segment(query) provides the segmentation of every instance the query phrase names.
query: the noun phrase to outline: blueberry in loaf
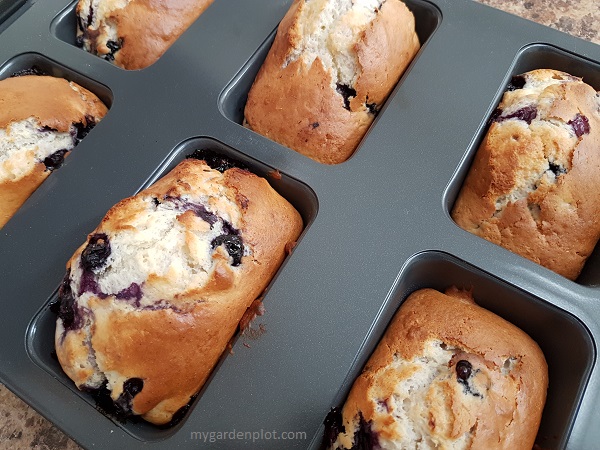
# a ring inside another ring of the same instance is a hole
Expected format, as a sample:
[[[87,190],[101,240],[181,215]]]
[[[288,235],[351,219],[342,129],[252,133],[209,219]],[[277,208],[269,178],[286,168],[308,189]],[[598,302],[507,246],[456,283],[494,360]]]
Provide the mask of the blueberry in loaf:
[[[132,197],[123,200],[110,209],[99,225],[68,262],[66,275],[60,288],[55,343],[58,359],[65,372],[81,390],[107,389],[121,416],[137,415],[154,424],[166,424],[201,388],[229,342],[247,308],[261,295],[285,257],[286,245],[296,241],[303,227],[299,213],[262,178],[236,167],[211,168],[204,160],[186,159],[155,184]]]
[[[156,62],[187,28],[212,4],[213,0],[79,0],[76,7],[77,23],[77,43],[87,51],[114,63],[114,64],[127,70],[142,69]]]
[[[452,287],[444,293],[431,289],[422,289],[411,294],[395,315],[384,336],[354,384],[342,410],[333,410],[326,422],[326,444],[333,449],[457,449],[532,449],[545,403],[548,380],[546,361],[538,345],[520,329],[489,311],[476,305],[469,292]]]
[[[540,69],[514,76],[498,108],[490,119],[491,123],[486,135],[479,148],[453,208],[452,217],[460,227],[546,267],[572,280],[576,279],[600,237],[600,224],[598,217],[600,198],[597,194],[600,189],[600,93],[579,78],[554,70]]]
[[[75,83],[59,78],[43,75],[26,75],[0,80],[0,229],[8,221],[27,199],[51,173],[62,164],[64,159],[98,121],[102,119],[108,110],[96,95]]]
[[[413,15],[401,0],[295,0],[280,24],[273,44],[249,92],[245,110],[245,125],[260,134],[322,163],[331,164],[341,163],[350,157],[398,80],[420,47]]]

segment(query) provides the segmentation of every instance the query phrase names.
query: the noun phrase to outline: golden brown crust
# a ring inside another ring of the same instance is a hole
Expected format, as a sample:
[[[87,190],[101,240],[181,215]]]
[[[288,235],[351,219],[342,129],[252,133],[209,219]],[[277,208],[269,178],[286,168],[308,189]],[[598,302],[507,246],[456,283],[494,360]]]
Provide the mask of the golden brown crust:
[[[5,128],[11,123],[21,121],[31,117],[35,117],[41,125],[63,132],[67,132],[73,123],[80,123],[84,126],[88,125],[86,116],[103,117],[107,111],[106,106],[92,93],[86,89],[62,78],[47,76],[28,75],[9,78],[0,81],[0,128]]]
[[[597,215],[600,210],[600,197],[594,194],[600,186],[600,121],[599,104],[594,89],[568,74],[547,70],[530,72],[532,78],[541,79],[559,77],[571,81],[547,87],[542,93],[536,106],[540,118],[566,125],[578,115],[587,117],[590,132],[578,137],[563,130],[557,125],[538,125],[533,121],[530,127],[522,120],[507,120],[492,123],[479,149],[452,211],[452,217],[460,227],[544,266],[572,280],[577,278],[600,236],[600,222]],[[568,170],[555,180],[540,179],[535,189],[529,188],[532,192],[500,209],[495,205],[499,198],[506,196],[534,172],[543,170],[553,158]],[[510,102],[504,99],[499,107],[503,107]]]
[[[325,164],[338,164],[349,158],[374,119],[366,104],[374,103],[381,106],[418,50],[419,42],[414,29],[414,16],[400,0],[390,0],[384,2],[380,11],[364,32],[355,48],[362,72],[355,85],[356,96],[350,100],[350,110],[345,108],[342,96],[332,88],[331,72],[326,71],[318,57],[309,68],[300,58],[284,66],[290,52],[301,38],[298,23],[303,1],[295,0],[280,24],[274,42],[259,72],[249,93],[245,109],[245,119],[248,127],[257,132],[308,157]]]
[[[32,172],[16,181],[8,180],[0,182],[0,229],[4,226],[32,193],[33,193],[50,174],[43,163],[38,163]]]
[[[390,324],[384,336],[353,386],[343,410],[344,425],[348,431],[355,429],[359,412],[381,440],[400,442],[405,436],[395,426],[392,414],[383,412],[378,408],[382,402],[392,405],[398,383],[417,377],[418,366],[412,363],[416,360],[434,357],[425,353],[426,344],[436,342],[453,352],[447,363],[452,369],[458,360],[469,361],[473,366],[473,376],[485,380],[479,387],[479,396],[464,392],[464,386],[457,382],[456,376],[446,379],[439,374],[433,381],[427,398],[412,398],[402,409],[413,408],[416,403],[424,403],[430,421],[426,426],[431,435],[436,434],[437,442],[454,442],[471,433],[465,448],[477,449],[488,448],[502,449],[529,448],[533,446],[545,401],[548,379],[545,359],[537,344],[521,330],[492,313],[476,305],[469,293],[451,287],[445,294],[432,289],[423,289],[412,293],[402,305]],[[514,362],[509,375],[502,373],[508,359]],[[396,361],[406,361],[402,366]],[[349,440],[344,443],[349,449]]]
[[[109,23],[116,28],[117,36],[123,43],[121,49],[115,53],[114,63],[123,68],[130,70],[142,69],[149,66],[158,60],[164,53],[195,20],[211,5],[214,0],[132,0],[124,8],[116,9],[103,19],[104,23]],[[101,56],[110,53],[110,49],[104,44],[92,43],[93,52]],[[77,14],[85,15],[80,2],[77,8]],[[90,29],[89,34],[92,39],[100,34]]]
[[[164,424],[200,390],[226,347],[246,309],[259,297],[285,258],[285,245],[297,239],[303,226],[299,213],[262,178],[243,170],[235,168],[225,171],[223,175],[211,169],[202,161],[187,159],[149,188],[115,205],[92,234],[105,233],[110,239],[121,231],[145,232],[135,229],[136,216],[153,213],[148,211],[148,198],[180,197],[193,192],[196,198],[214,188],[236,204],[235,209],[217,198],[212,198],[212,210],[223,214],[226,210],[251,254],[243,257],[239,266],[231,266],[228,254],[218,247],[212,255],[213,265],[207,281],[201,286],[188,285],[183,292],[173,288],[171,298],[160,298],[163,305],[153,309],[124,307],[123,302],[113,295],[103,298],[92,296],[87,304],[94,314],[90,340],[98,366],[106,373],[119,373],[119,379],[142,378],[145,387],[133,399],[133,411],[152,423]],[[85,330],[68,331],[63,339],[57,332],[57,355],[66,373],[81,387],[94,370],[77,370],[77,360],[86,359],[89,349],[85,344]],[[180,276],[176,266],[164,276],[149,275],[142,288],[146,291],[172,285]],[[180,214],[177,219],[188,231],[188,238],[193,240],[194,229],[210,226],[189,210]],[[78,267],[83,244],[68,262],[68,268]],[[118,385],[112,394],[116,401],[122,388]],[[237,209],[242,211],[241,217],[235,218]],[[157,258],[170,257],[158,253]],[[187,251],[194,247],[188,242]]]
[[[93,93],[78,85],[61,78],[33,75],[8,78],[0,81],[0,128],[5,129],[14,123],[26,120],[33,117],[41,127],[47,127],[62,132],[68,132],[73,124],[80,123],[84,127],[89,125],[88,120],[100,121],[107,112],[107,108]],[[0,227],[1,229],[29,197],[51,173],[42,162],[36,162],[32,170],[24,175],[0,179]],[[25,159],[34,160],[34,152],[28,151]]]

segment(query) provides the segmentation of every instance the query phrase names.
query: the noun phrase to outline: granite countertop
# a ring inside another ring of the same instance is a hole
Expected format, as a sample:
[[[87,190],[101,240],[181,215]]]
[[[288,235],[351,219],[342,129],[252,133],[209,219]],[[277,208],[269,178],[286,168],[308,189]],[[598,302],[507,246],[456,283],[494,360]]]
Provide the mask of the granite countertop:
[[[515,0],[476,0],[480,3],[488,5],[539,23],[600,45],[600,28],[598,24],[600,20],[600,3],[596,0],[525,0],[521,1]]]
[[[592,0],[475,0],[481,3],[491,6],[595,43],[600,45],[600,1]],[[0,449],[28,449],[51,450],[66,449],[71,450],[80,449],[78,445],[8,390],[0,383]]]

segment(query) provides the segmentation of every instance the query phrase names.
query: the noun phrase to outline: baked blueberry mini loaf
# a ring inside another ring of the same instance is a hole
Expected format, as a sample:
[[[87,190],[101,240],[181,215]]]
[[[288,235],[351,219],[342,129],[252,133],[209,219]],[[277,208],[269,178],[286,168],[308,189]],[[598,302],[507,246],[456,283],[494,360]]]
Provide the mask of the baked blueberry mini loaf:
[[[64,159],[97,122],[103,118],[107,111],[106,106],[91,92],[73,82],[60,78],[42,75],[24,75],[0,80],[0,229],[7,222],[28,198],[50,174],[54,170],[62,165]]]
[[[213,0],[79,0],[76,8],[77,20],[77,41],[85,50],[112,62],[116,65],[129,70],[145,68],[159,59],[162,55],[189,26],[212,4]]]
[[[515,76],[492,117],[489,129],[478,150],[452,211],[452,217],[460,227],[544,266],[572,280],[577,278],[600,236],[600,94],[580,79],[559,71],[542,69]]]
[[[120,416],[137,415],[154,424],[168,424],[201,388],[228,344],[246,310],[263,292],[286,256],[286,245],[296,241],[303,227],[299,213],[262,178],[240,168],[223,166],[213,169],[204,160],[186,159],[152,186],[115,205],[68,262],[66,275],[59,291],[58,312],[55,340],[57,356],[65,372],[81,390],[108,391]]]
[[[545,402],[548,379],[546,361],[538,345],[524,332],[493,313],[476,305],[468,292],[450,288],[445,294],[431,289],[422,289],[411,294],[397,312],[381,341],[352,388],[342,410],[333,410],[327,420],[326,437],[332,449],[399,449],[406,450],[461,449],[529,450],[533,447]]]
[[[245,112],[245,125],[260,134],[322,163],[331,164],[341,163],[350,157],[398,80],[419,49],[419,40],[415,32],[415,21],[413,15],[401,0],[295,0],[280,24],[273,44],[249,92]]]

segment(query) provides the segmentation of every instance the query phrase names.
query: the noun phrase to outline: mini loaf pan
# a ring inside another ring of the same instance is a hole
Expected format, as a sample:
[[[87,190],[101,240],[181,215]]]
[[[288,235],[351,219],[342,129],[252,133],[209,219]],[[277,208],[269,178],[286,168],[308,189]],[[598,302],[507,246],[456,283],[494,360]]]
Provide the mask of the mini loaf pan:
[[[257,74],[275,38],[276,30],[274,30],[240,71],[232,81],[224,90],[219,99],[219,107],[223,115],[233,122],[242,125],[244,117],[244,109],[248,93]],[[441,22],[442,17],[439,10],[431,3],[421,0],[405,0],[404,2],[413,13],[415,17],[415,28],[421,44],[420,52],[424,51],[427,43]],[[412,61],[418,61],[418,53]],[[401,79],[398,85],[402,83]],[[377,125],[373,123],[372,127]]]
[[[26,0],[0,0],[0,26],[8,19],[20,8],[25,4]]]
[[[567,441],[596,356],[594,340],[583,323],[570,314],[552,305],[449,254],[435,251],[425,251],[412,256],[403,266],[391,294],[371,332],[345,383],[338,394],[340,408],[354,381],[385,331],[386,326],[406,298],[414,291],[425,288],[432,288],[442,292],[452,286],[470,291],[478,305],[491,311],[520,328],[536,341],[542,350],[548,363],[549,385],[546,402],[536,443],[543,448],[563,448]]]
[[[141,441],[162,440],[176,432],[188,418],[196,403],[201,400],[202,391],[193,398],[185,412],[167,426],[158,427],[136,418],[123,420],[113,416],[103,408],[103,400],[90,394],[78,391],[73,382],[64,374],[56,357],[53,340],[57,317],[55,312],[51,311],[51,305],[58,300],[58,287],[49,300],[34,318],[29,327],[26,342],[28,354],[37,365],[45,370],[53,377],[59,380],[69,389],[101,413],[106,415],[130,435]],[[277,192],[292,203],[302,216],[305,232],[316,217],[318,206],[316,196],[307,186],[288,176],[264,165],[211,138],[199,137],[186,140],[177,146],[167,157],[162,165],[151,175],[140,190],[149,186],[173,169],[177,164],[197,150],[207,150],[227,157],[238,162],[252,172],[267,179]],[[214,377],[218,370],[214,370],[210,378]],[[270,284],[276,282],[276,274]],[[205,383],[205,387],[210,383],[210,379]],[[226,351],[222,358],[228,357]],[[235,337],[230,344],[235,344]],[[296,245],[301,241],[300,237]]]
[[[493,100],[491,110],[488,115],[488,120],[479,129],[474,140],[449,187],[446,206],[450,212],[477,151],[489,127],[489,117],[498,105],[512,77],[532,70],[549,68],[569,73],[574,76],[582,78],[584,82],[593,87],[596,91],[600,92],[600,64],[557,47],[551,45],[538,43],[524,46],[517,54],[502,83],[497,95]],[[600,286],[600,246],[597,246],[589,258],[576,282],[588,286]]]
[[[600,399],[600,377],[595,346],[600,336],[600,252],[596,250],[575,283],[459,228],[449,214],[493,111],[512,75],[543,66],[569,72],[600,89],[600,46],[567,35],[468,0],[406,0],[414,14],[422,47],[351,158],[342,164],[327,167],[241,126],[247,91],[292,0],[216,0],[156,63],[142,70],[126,71],[75,46],[74,0],[27,0],[0,24],[0,79],[33,65],[50,74],[75,81],[100,96],[110,110],[65,161],[0,231],[0,272],[6,281],[0,289],[0,381],[85,448],[114,448],[321,449],[324,419],[332,407],[340,406],[396,310],[410,293],[422,287],[444,289],[451,285],[472,289],[478,303],[523,329],[540,344],[550,367],[550,386],[537,443],[545,449],[594,449],[600,439],[600,422],[595,408]],[[140,421],[121,423],[98,410],[92,397],[75,389],[52,356],[55,315],[49,311],[69,258],[111,206],[152,183],[197,147],[206,147],[242,160],[296,206],[306,223],[302,237],[269,287],[263,301],[266,312],[255,321],[262,335],[239,334],[179,424],[162,430]],[[281,434],[290,432],[294,438],[283,440]]]

